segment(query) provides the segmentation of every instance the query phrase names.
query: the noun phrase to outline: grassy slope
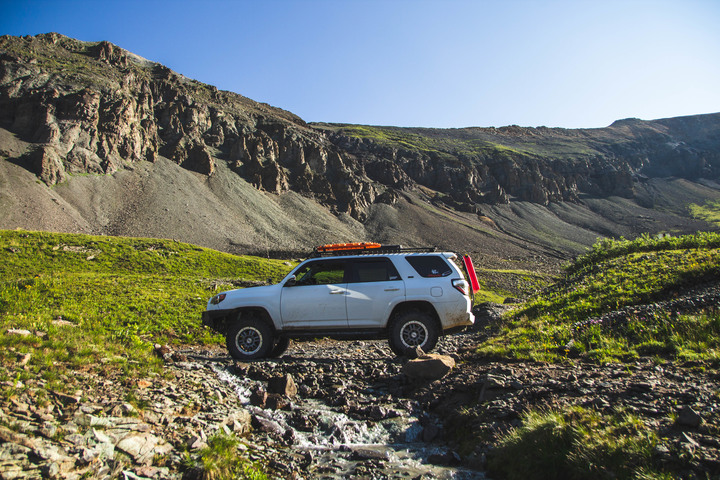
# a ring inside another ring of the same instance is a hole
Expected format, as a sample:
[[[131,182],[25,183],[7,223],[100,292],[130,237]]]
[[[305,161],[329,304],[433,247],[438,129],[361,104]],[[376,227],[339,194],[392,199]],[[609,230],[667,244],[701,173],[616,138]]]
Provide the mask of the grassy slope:
[[[622,240],[618,241],[606,240],[597,243],[592,250],[568,267],[565,278],[537,295],[507,318],[501,332],[480,346],[479,353],[494,357],[557,361],[570,355],[597,361],[626,360],[642,355],[655,354],[690,360],[720,360],[720,315],[715,308],[678,315],[660,308],[654,311],[625,315],[620,321],[608,322],[593,320],[605,314],[631,306],[648,304],[677,297],[695,287],[720,280],[720,234],[704,233],[691,236],[653,238],[645,235],[633,241]]]
[[[661,356],[673,360],[696,360],[717,362],[720,358],[720,313],[715,305],[676,315],[659,308],[645,310],[639,306],[672,299],[720,282],[720,234],[701,233],[679,237],[664,236],[658,237],[643,236],[635,240],[602,240],[567,268],[565,278],[539,293],[506,318],[500,332],[479,347],[478,352],[489,357],[549,361],[566,361],[569,355],[596,361],[623,361],[642,356]],[[537,407],[522,413],[520,425],[500,435],[488,457],[487,472],[495,478],[520,479],[574,478],[662,479],[677,478],[678,472],[666,472],[656,461],[656,448],[671,450],[675,448],[654,423],[622,410],[607,414],[578,406],[566,406],[553,409]],[[587,321],[618,310],[627,309],[622,321]],[[467,423],[474,413],[473,405],[468,405],[459,417],[459,423]],[[483,444],[487,440],[472,432],[466,441],[473,446]]]
[[[688,206],[690,213],[694,218],[698,218],[714,224],[720,226],[720,201],[708,201],[703,205],[691,204]]]
[[[543,141],[533,137],[528,138],[508,133],[501,129],[468,128],[464,129],[425,129],[339,124],[315,124],[316,129],[336,131],[350,137],[371,140],[382,146],[405,149],[455,160],[457,156],[505,158],[511,158],[519,156],[540,156],[547,159],[564,159],[570,156],[589,156],[597,153],[593,144],[582,137],[564,138],[561,129]],[[536,132],[546,134],[551,130],[545,129]]]
[[[68,369],[121,368],[128,374],[155,366],[152,350],[153,343],[193,343],[213,341],[219,339],[200,325],[200,316],[208,298],[216,291],[230,288],[233,281],[277,279],[290,269],[284,262],[251,257],[239,257],[169,240],[105,237],[20,231],[0,231],[0,361],[3,366],[0,380],[16,380],[41,374],[50,383],[57,380],[59,374]],[[18,361],[29,354],[26,369],[17,370]],[[11,330],[26,330],[32,333],[24,336]],[[62,391],[63,384],[59,381],[54,387]]]

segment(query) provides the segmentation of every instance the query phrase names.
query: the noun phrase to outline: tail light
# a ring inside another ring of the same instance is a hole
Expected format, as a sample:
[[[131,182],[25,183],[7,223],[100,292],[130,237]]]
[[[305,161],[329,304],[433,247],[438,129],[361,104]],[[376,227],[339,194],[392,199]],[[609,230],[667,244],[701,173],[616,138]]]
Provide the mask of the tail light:
[[[468,282],[462,279],[453,279],[452,282],[452,286],[464,295],[469,295],[469,286]]]

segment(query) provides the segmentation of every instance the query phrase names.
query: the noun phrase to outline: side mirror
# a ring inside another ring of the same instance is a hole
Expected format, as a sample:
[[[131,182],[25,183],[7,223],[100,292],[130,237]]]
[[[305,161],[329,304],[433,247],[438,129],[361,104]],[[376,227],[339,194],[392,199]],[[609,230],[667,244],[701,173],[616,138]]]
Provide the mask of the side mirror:
[[[286,287],[291,287],[296,285],[296,278],[294,275],[288,278],[288,279],[283,286]]]

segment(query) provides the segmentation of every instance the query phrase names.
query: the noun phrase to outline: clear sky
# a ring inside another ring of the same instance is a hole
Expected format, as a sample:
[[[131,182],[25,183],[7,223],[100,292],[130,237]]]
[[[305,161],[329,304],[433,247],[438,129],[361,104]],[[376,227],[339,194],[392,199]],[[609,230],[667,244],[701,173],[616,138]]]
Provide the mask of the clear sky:
[[[232,1],[150,0],[0,0],[0,34],[32,35],[54,31],[83,41],[108,41],[184,75],[293,112],[305,120],[380,125],[446,127],[519,125],[524,126],[603,127],[618,119],[630,117],[652,119],[720,111],[720,0],[239,0]]]

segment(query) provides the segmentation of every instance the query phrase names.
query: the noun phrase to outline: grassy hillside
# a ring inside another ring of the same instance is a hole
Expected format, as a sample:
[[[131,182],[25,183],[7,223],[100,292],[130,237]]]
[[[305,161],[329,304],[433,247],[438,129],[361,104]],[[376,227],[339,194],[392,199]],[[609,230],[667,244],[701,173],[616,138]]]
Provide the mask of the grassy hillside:
[[[634,240],[603,240],[568,267],[564,279],[539,293],[505,320],[498,335],[491,338],[479,348],[479,353],[492,357],[558,361],[570,355],[596,361],[626,360],[645,355],[658,355],[684,360],[720,360],[720,313],[712,296],[718,289],[707,291],[709,285],[717,285],[720,280],[720,235],[716,233],[701,233],[696,235],[676,237],[666,236],[654,237],[644,236]]]
[[[200,316],[208,298],[216,291],[232,288],[233,283],[281,278],[291,268],[281,261],[236,256],[169,240],[127,238],[0,230],[0,360],[3,366],[0,381],[16,380],[41,375],[58,389],[63,390],[62,374],[67,370],[88,370],[109,367],[123,369],[127,374],[152,368],[157,364],[151,350],[154,343],[201,343],[219,339],[201,325]],[[18,373],[11,373],[19,363],[26,367]]]
[[[517,127],[444,129],[391,127],[343,124],[332,124],[321,123],[312,125],[320,130],[338,132],[349,137],[370,140],[384,147],[404,149],[433,155],[455,161],[457,156],[472,157],[512,158],[520,156],[539,156],[552,159],[564,159],[574,156],[584,156],[598,154],[593,142],[583,137],[575,135],[568,136],[562,129],[550,129],[543,127],[532,130],[533,135],[518,135],[523,129]],[[537,137],[544,137],[539,142]]]

